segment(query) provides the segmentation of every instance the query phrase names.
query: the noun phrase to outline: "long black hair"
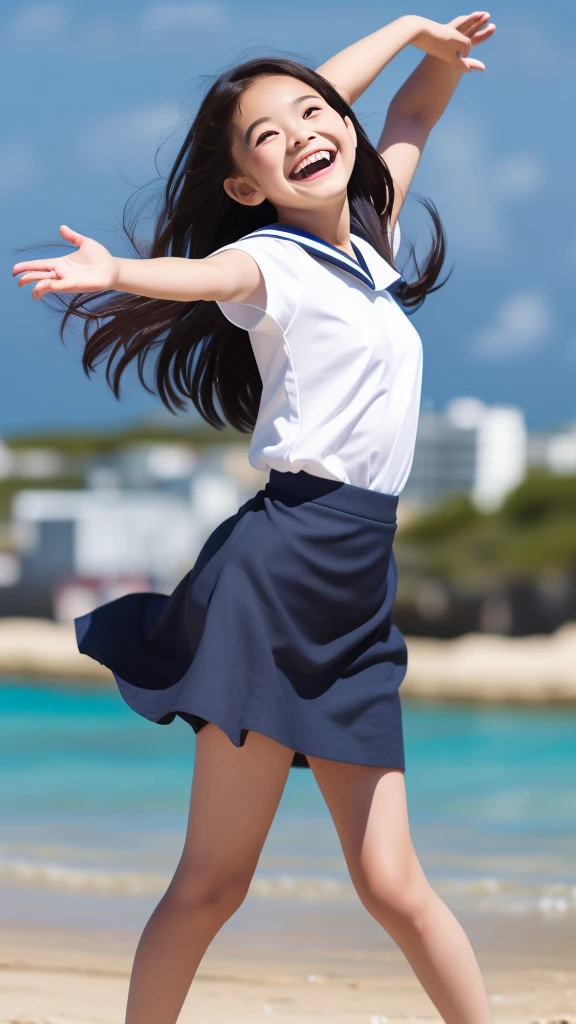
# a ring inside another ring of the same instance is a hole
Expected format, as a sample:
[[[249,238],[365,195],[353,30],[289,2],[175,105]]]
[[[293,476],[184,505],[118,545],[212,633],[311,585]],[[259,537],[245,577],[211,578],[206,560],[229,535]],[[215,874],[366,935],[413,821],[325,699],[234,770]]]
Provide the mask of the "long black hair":
[[[395,266],[388,232],[395,191],[389,170],[363,130],[351,108],[328,81],[305,65],[283,58],[261,58],[248,61],[220,75],[206,93],[166,181],[151,243],[146,246],[136,239],[134,226],[128,226],[124,209],[123,228],[138,256],[150,258],[173,256],[199,259],[263,225],[278,221],[276,208],[267,200],[254,207],[242,206],[227,195],[222,182],[234,173],[229,130],[242,94],[259,77],[273,75],[291,76],[311,87],[339,114],[351,118],[357,133],[355,164],[347,187],[352,231],[368,240],[390,265]],[[263,387],[247,332],[229,323],[214,301],[170,301],[111,291],[75,294],[70,300],[58,295],[65,308],[60,327],[61,338],[70,316],[83,318],[85,346],[81,365],[88,376],[106,359],[106,381],[118,398],[121,378],[128,365],[135,361],[140,381],[147,390],[158,395],[171,412],[184,408],[189,399],[207,422],[220,429],[228,422],[240,432],[249,433],[254,429]],[[433,220],[432,245],[421,274],[412,245],[410,249],[420,276],[407,284],[399,298],[408,311],[415,311],[427,294],[444,285],[436,283],[445,257],[445,237],[436,206],[429,200],[422,200]],[[154,355],[154,388],[144,378],[150,357]]]

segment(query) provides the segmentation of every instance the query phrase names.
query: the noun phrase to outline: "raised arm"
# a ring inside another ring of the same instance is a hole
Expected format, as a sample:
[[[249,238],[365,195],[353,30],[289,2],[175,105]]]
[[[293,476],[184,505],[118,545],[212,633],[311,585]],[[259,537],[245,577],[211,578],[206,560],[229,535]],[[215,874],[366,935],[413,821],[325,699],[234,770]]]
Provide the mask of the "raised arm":
[[[354,103],[389,62],[407,45],[411,44],[427,54],[390,102],[385,123],[377,148],[390,170],[395,186],[395,200],[391,218],[392,231],[415,173],[430,131],[445,110],[462,75],[474,70],[486,70],[481,62],[469,57],[471,47],[485,41],[495,31],[495,25],[487,23],[490,13],[481,11],[456,18],[445,25],[414,15],[403,16],[348,47],[316,70],[329,80],[349,103]]]
[[[336,88],[349,105],[353,104],[363,93],[392,59],[406,46],[413,43],[421,29],[421,24],[427,20],[415,15],[405,15],[345,48],[315,70],[326,79]]]
[[[353,104],[363,93],[393,58],[407,45],[413,45],[466,72],[476,68],[484,70],[484,65],[468,57],[472,42],[467,30],[468,24],[489,17],[488,12],[476,12],[473,14],[459,17],[447,24],[442,24],[417,15],[405,15],[345,48],[315,70],[325,78],[335,87],[349,104]]]
[[[392,231],[415,174],[430,132],[445,110],[462,76],[472,70],[486,70],[481,62],[469,58],[455,63],[449,62],[429,52],[419,64],[391,100],[377,148],[389,169],[395,185],[394,204],[390,221]],[[451,23],[452,27],[467,38],[470,46],[478,45],[488,39],[496,29],[493,23],[488,24],[489,12],[476,12],[470,15],[457,18]]]
[[[172,301],[214,300],[244,302],[250,299],[258,305],[263,304],[265,297],[263,279],[256,263],[249,254],[237,249],[229,250],[204,259],[191,259],[176,257],[162,257],[151,259],[135,259],[115,257],[97,241],[62,225],[60,231],[64,238],[78,247],[76,251],[61,257],[15,263],[12,272],[14,276],[21,274],[17,286],[33,283],[32,298],[39,299],[51,292],[91,292],[113,290]]]

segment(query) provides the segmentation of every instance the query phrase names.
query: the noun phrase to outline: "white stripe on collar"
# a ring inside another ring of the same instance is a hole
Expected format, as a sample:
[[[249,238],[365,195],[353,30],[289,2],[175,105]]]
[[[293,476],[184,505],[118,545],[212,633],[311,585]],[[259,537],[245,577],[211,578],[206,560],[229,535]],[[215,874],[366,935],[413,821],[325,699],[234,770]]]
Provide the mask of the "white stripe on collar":
[[[351,234],[351,243],[357,257],[357,261],[341,250],[320,238],[302,229],[274,223],[259,228],[243,237],[250,238],[259,236],[280,238],[297,243],[311,255],[318,257],[340,268],[362,282],[371,290],[389,289],[393,295],[405,282],[404,278],[385,261],[371,246],[358,236]],[[365,257],[369,257],[374,253],[374,266],[372,270]],[[358,243],[367,250],[363,253]]]

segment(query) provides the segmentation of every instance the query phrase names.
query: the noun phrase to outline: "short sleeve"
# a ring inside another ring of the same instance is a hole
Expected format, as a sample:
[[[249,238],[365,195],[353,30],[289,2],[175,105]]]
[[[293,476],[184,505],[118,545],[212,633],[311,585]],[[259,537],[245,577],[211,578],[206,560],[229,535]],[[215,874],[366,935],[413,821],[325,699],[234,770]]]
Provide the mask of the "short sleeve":
[[[300,298],[300,280],[298,268],[298,254],[293,243],[281,239],[265,237],[245,238],[220,248],[210,255],[230,249],[241,249],[249,254],[258,265],[264,280],[266,291],[266,304],[264,308],[248,303],[224,302],[218,301],[218,306],[229,321],[245,330],[266,329],[265,315],[271,317],[280,327],[282,331],[286,331],[298,307]]]

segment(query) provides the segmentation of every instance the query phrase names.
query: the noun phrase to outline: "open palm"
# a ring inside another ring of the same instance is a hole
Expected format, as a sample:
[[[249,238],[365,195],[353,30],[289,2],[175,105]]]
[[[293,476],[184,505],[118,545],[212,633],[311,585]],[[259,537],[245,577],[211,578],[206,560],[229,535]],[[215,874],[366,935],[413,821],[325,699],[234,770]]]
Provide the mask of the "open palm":
[[[77,250],[61,257],[21,262],[14,265],[12,272],[13,276],[22,275],[18,281],[18,286],[36,282],[31,294],[34,299],[40,299],[50,292],[85,292],[105,290],[114,288],[118,278],[118,262],[105,247],[93,239],[74,231],[63,224],[59,229],[63,238],[77,246]]]

